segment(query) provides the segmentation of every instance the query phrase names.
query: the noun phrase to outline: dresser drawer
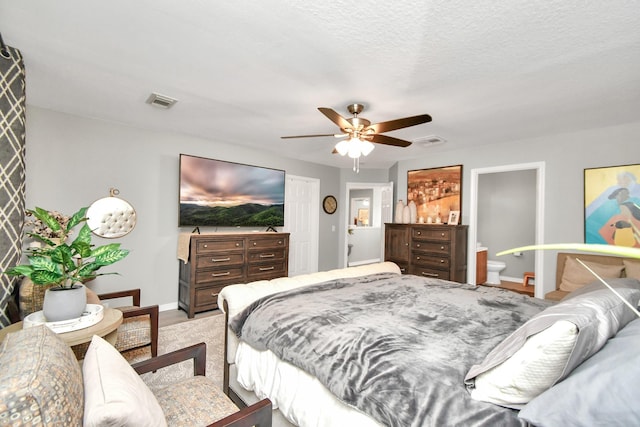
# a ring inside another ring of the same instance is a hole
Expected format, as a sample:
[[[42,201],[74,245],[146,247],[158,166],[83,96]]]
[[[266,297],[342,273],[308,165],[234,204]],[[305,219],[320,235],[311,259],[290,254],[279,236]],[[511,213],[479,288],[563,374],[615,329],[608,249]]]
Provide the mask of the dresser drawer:
[[[432,256],[428,254],[414,253],[413,255],[412,264],[423,267],[428,267],[438,269],[449,269],[450,265],[450,260],[448,257],[444,257]]]
[[[248,249],[251,250],[255,249],[272,248],[276,248],[280,247],[283,248],[286,246],[287,240],[285,237],[281,237],[274,237],[264,238],[266,237],[258,238],[248,239]]]
[[[412,250],[416,251],[420,251],[433,253],[448,256],[450,252],[450,246],[449,242],[435,242],[414,240],[412,243]]]
[[[222,285],[218,286],[210,286],[202,288],[197,289],[195,292],[194,306],[197,308],[217,308],[217,298],[219,293],[223,287]]]
[[[222,287],[233,284],[267,280],[288,275],[288,255],[289,233],[283,232],[276,233],[264,232],[191,234],[189,238],[190,258],[179,265],[178,307],[186,311],[189,318],[193,318],[196,313],[217,308],[217,296]],[[186,243],[184,239],[180,239],[179,253],[184,249],[182,245]]]
[[[434,240],[451,241],[451,231],[446,228],[439,228],[441,227],[430,229],[428,225],[427,227],[416,228],[412,229],[412,238],[422,240]]]
[[[411,268],[412,273],[411,274],[424,277],[431,278],[446,280],[450,280],[450,275],[449,270],[443,270],[433,269],[426,267],[414,265]]]
[[[248,265],[248,274],[252,281],[267,278],[265,277],[273,278],[285,276],[286,268],[286,264],[283,260],[278,262],[258,263]]]
[[[280,249],[276,249],[253,251],[249,251],[248,256],[250,264],[251,263],[266,261],[277,260],[283,260],[286,254],[286,250],[284,248]]]
[[[196,254],[200,255],[204,253],[219,251],[226,251],[236,249],[242,249],[244,246],[244,239],[231,238],[230,239],[220,240],[198,240],[196,244]]]
[[[244,253],[228,253],[214,253],[207,255],[201,255],[197,256],[196,263],[196,269],[200,269],[205,268],[230,265],[239,264],[244,264]]]
[[[195,284],[199,284],[215,282],[228,282],[234,280],[241,282],[243,281],[243,266],[235,266],[237,267],[222,268],[218,269],[202,270],[196,271],[195,276]]]

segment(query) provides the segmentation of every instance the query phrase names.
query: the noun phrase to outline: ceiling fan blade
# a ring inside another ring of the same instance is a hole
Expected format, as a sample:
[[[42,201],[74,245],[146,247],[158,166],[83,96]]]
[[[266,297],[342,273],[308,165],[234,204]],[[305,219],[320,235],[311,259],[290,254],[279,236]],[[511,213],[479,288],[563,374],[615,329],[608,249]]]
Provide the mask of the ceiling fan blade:
[[[319,107],[318,110],[322,113],[328,118],[342,129],[344,130],[348,129],[352,129],[354,127],[345,118],[332,109],[324,107]]]
[[[285,139],[302,138],[318,137],[322,137],[335,136],[335,134],[331,133],[333,134],[322,134],[310,135],[306,135],[286,136],[281,136],[281,139]]]
[[[408,141],[396,138],[385,135],[377,134],[373,134],[371,135],[366,135],[364,138],[372,142],[377,143],[401,147],[409,147],[412,143]]]
[[[427,114],[422,114],[424,115],[420,115],[382,122],[376,124],[370,125],[367,129],[372,129],[376,133],[382,133],[395,130],[429,122],[432,120],[431,116]]]

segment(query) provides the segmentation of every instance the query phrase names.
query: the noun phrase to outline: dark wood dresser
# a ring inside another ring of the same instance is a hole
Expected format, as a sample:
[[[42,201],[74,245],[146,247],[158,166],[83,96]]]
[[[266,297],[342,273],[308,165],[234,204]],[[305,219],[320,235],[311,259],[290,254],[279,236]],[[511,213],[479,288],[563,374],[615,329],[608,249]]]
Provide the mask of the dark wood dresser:
[[[398,264],[403,273],[418,275],[466,283],[467,257],[467,232],[468,226],[464,225],[453,226],[436,224],[406,224],[386,223],[385,228],[385,260],[394,262]]]
[[[395,263],[400,267],[402,274],[409,274],[410,252],[410,244],[411,228],[405,224],[385,223],[385,261],[391,261]]]
[[[289,233],[259,232],[261,233],[219,233],[191,235],[189,246],[189,262],[180,261],[178,307],[187,312],[189,319],[199,312],[218,308],[217,299],[220,290],[227,285],[288,276]]]

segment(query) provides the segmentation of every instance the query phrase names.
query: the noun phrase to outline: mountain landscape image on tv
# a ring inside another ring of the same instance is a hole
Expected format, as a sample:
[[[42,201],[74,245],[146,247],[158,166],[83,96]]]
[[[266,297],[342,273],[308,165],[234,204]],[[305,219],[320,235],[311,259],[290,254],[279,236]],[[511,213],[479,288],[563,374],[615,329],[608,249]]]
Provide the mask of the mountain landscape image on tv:
[[[284,209],[285,171],[182,154],[180,154],[179,226],[275,227],[284,225]]]

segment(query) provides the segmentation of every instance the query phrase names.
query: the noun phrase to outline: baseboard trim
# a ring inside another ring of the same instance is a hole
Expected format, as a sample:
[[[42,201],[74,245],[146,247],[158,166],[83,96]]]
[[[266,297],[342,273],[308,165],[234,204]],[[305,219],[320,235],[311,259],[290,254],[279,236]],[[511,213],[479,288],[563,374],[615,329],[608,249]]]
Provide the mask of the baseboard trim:
[[[178,309],[178,305],[177,301],[175,302],[159,305],[159,311],[161,312],[163,311],[174,310]]]
[[[375,258],[377,259],[372,259],[360,261],[350,262],[348,264],[349,267],[353,267],[363,265],[377,263],[381,262],[380,258]]]

